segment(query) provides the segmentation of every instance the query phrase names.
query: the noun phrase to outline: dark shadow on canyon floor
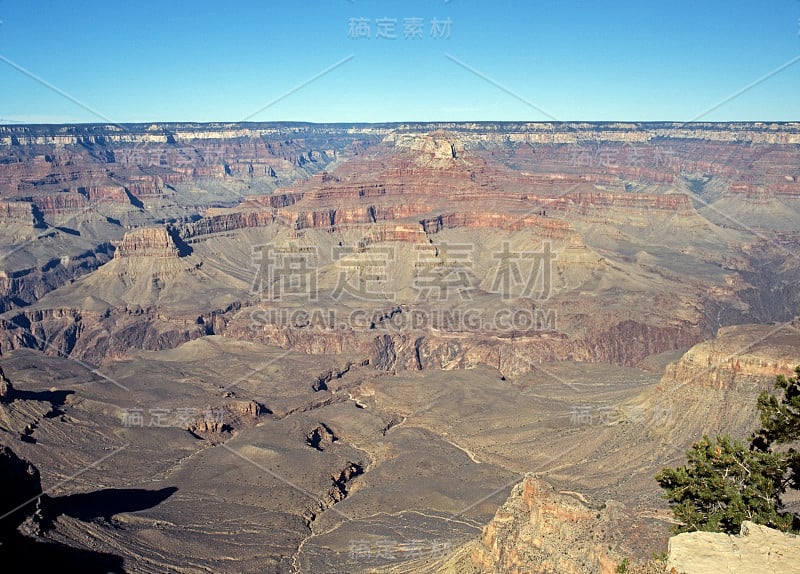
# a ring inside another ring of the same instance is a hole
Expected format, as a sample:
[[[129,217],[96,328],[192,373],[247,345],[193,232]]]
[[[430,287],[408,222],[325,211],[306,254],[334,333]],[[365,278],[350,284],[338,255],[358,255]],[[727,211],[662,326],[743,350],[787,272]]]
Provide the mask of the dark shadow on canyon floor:
[[[21,535],[16,535],[4,541],[0,548],[0,571],[7,572],[80,572],[86,574],[93,574],[120,573],[125,572],[123,565],[123,558],[116,555],[88,550],[77,549],[58,543],[34,539]]]
[[[133,512],[155,507],[178,490],[174,487],[168,487],[158,490],[134,489],[106,489],[85,493],[70,495],[51,499],[48,504],[48,510],[54,518],[60,515],[67,515],[85,521],[89,521],[99,519],[110,520],[113,515],[123,512]]]

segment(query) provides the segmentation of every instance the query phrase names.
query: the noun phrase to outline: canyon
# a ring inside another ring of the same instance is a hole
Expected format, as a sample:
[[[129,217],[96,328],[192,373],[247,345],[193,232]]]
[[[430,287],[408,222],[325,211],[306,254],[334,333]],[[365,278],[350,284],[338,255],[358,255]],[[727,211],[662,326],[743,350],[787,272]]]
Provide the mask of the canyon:
[[[755,397],[800,362],[800,234],[800,123],[519,123],[325,124],[0,125],[0,390],[0,444],[10,467],[35,466],[38,490],[59,501],[41,527],[25,530],[26,542],[125,572],[613,572],[626,557],[645,570],[650,556],[667,550],[671,515],[652,476],[663,466],[682,463],[684,450],[704,434],[730,433],[742,439],[758,425]],[[120,494],[110,511],[101,509],[111,490]]]

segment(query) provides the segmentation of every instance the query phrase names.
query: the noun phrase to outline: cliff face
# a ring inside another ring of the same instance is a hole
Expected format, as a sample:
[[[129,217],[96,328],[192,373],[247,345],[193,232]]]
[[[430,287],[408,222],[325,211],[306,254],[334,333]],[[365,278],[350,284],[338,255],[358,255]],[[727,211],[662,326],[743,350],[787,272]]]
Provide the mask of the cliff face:
[[[515,486],[508,499],[485,528],[479,541],[469,544],[455,553],[456,558],[437,571],[441,574],[456,572],[471,572],[483,574],[611,574],[617,572],[625,554],[631,555],[624,545],[630,525],[624,507],[612,501],[599,506],[591,506],[579,493],[558,493],[542,480],[529,476]],[[638,558],[630,559],[626,571],[639,574],[751,574],[757,572],[800,573],[800,537],[748,522],[743,523],[740,535],[704,532],[683,533],[669,539],[669,548],[666,563]]]
[[[167,317],[152,309],[138,307],[99,311],[73,308],[48,309],[41,311],[26,310],[15,315],[9,320],[0,319],[0,345],[5,350],[24,348],[37,349],[49,355],[78,358],[101,364],[129,358],[131,349],[146,349],[155,350],[175,348],[182,343],[214,333],[214,328],[222,329],[215,312],[191,319]]]
[[[800,363],[800,335],[796,323],[787,325],[740,325],[720,329],[716,337],[693,346],[677,361],[669,365],[659,384],[644,397],[645,404],[654,409],[669,409],[673,415],[668,422],[659,429],[665,439],[674,444],[689,444],[705,434],[714,435],[729,433],[743,440],[759,426],[756,402],[761,391],[773,389],[775,377],[780,374],[791,375],[796,365]]]
[[[469,321],[450,328],[443,324],[427,324],[423,327],[413,328],[415,317],[427,322],[438,314],[435,310],[399,308],[386,320],[387,326],[364,315],[355,328],[326,328],[316,325],[294,325],[283,321],[273,322],[269,310],[257,307],[247,309],[232,318],[226,327],[225,334],[232,337],[266,343],[310,354],[353,353],[384,371],[471,368],[481,364],[496,368],[505,375],[514,376],[533,371],[536,364],[554,361],[571,360],[628,365],[637,364],[647,356],[691,345],[699,341],[700,337],[689,324],[683,327],[657,327],[631,321],[609,326],[583,337],[574,337],[532,326],[528,329],[495,331],[470,328]],[[409,321],[409,328],[394,328],[402,321]],[[481,322],[480,318],[476,316],[470,320]]]
[[[208,211],[204,221],[193,224],[187,236],[265,225],[273,221],[298,229],[326,229],[330,231],[344,231],[391,223],[404,226],[419,225],[427,235],[446,229],[475,229],[534,230],[544,238],[565,239],[571,236],[570,219],[607,219],[617,214],[632,218],[677,216],[691,219],[696,215],[688,197],[682,194],[625,193],[619,184],[619,174],[606,174],[603,181],[619,191],[605,191],[594,187],[602,178],[595,165],[587,172],[574,164],[565,149],[548,165],[535,156],[521,158],[514,154],[515,162],[530,161],[533,169],[546,169],[545,173],[531,173],[508,169],[497,164],[493,155],[479,149],[472,152],[465,151],[464,135],[397,134],[396,140],[387,138],[392,147],[371,156],[351,158],[345,166],[315,176],[282,194],[250,197],[237,208],[226,213]]]
[[[136,222],[141,210],[158,207],[165,219],[191,217],[208,207],[233,203],[256,190],[268,192],[319,172],[348,153],[348,147],[375,140],[374,136],[336,131],[298,133],[295,129],[276,126],[263,129],[252,129],[239,126],[223,128],[160,125],[123,128],[116,126],[66,126],[41,129],[32,126],[0,127],[0,200],[14,204],[0,207],[0,221],[12,219],[30,224],[32,217],[23,204],[29,204],[39,214],[34,224],[48,223],[58,225],[67,218],[87,219],[92,214],[108,215],[128,225],[130,217]]]
[[[4,372],[0,366],[0,403],[8,402],[12,399],[13,395],[13,387],[10,381],[6,378]]]
[[[715,338],[692,347],[675,363],[669,366],[662,382],[665,385],[689,383],[693,388],[731,390],[742,386],[753,385],[772,380],[779,374],[790,376],[799,362],[800,335],[793,326],[777,327],[757,325],[740,325],[720,329]]]
[[[437,122],[364,125],[285,123],[258,124],[212,123],[202,124],[180,123],[112,125],[50,126],[0,126],[0,145],[62,145],[112,143],[153,143],[158,144],[196,140],[210,141],[243,138],[272,138],[290,134],[297,136],[311,132],[334,135],[344,131],[381,137],[396,133],[427,131],[448,134],[456,133],[471,143],[484,142],[564,143],[605,141],[628,142],[644,142],[659,138],[732,142],[780,143],[799,143],[800,124],[793,122],[782,123],[742,122],[715,123],[703,122],[686,123],[658,122],[643,123],[629,122],[592,123],[588,122],[480,122]]]
[[[571,495],[556,492],[553,487],[536,478],[529,476],[514,488],[508,500],[498,511],[494,518],[484,529],[481,539],[472,552],[471,559],[478,572],[489,574],[521,574],[527,572],[547,574],[613,574],[621,560],[619,549],[622,535],[614,532],[619,516],[619,507],[614,503],[593,508]]]
[[[142,228],[126,233],[120,242],[114,255],[116,259],[135,257],[170,258],[175,258],[188,255],[192,250],[177,236],[175,230],[168,228]]]
[[[17,224],[34,228],[46,228],[41,211],[33,203],[22,201],[2,201],[0,204],[0,222],[6,225],[11,224]]]
[[[179,232],[182,238],[188,242],[204,240],[209,235],[234,231],[244,229],[263,227],[275,222],[275,216],[270,210],[252,211],[254,210],[242,211],[224,210],[226,211],[208,211],[205,217],[196,222],[181,226]]]

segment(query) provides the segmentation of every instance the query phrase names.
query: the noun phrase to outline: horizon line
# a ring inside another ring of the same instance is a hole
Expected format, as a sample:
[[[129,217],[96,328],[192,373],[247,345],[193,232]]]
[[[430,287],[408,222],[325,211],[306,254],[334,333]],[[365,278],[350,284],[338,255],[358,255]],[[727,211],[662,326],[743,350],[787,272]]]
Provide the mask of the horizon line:
[[[221,120],[201,121],[182,120],[174,121],[100,122],[25,122],[0,118],[0,128],[24,128],[28,127],[45,128],[61,128],[78,127],[109,128],[121,126],[143,127],[156,126],[247,126],[267,125],[272,126],[338,126],[383,127],[414,125],[435,125],[440,124],[463,125],[476,124],[495,125],[500,124],[525,125],[565,125],[576,124],[605,125],[626,124],[639,126],[646,125],[672,125],[689,126],[712,125],[768,125],[772,124],[785,125],[800,124],[800,119],[790,120],[727,120],[705,121],[657,120],[495,120],[409,120],[374,122],[343,122],[339,121],[323,122],[300,120],[248,121],[225,121]]]

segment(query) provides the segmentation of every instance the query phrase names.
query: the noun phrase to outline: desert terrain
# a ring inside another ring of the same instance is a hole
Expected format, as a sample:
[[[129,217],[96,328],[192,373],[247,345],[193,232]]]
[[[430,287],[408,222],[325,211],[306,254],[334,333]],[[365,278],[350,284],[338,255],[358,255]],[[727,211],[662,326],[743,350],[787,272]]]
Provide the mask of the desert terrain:
[[[535,561],[566,572],[576,564],[602,564],[611,571],[622,558],[644,560],[666,550],[672,516],[653,477],[660,467],[682,463],[685,449],[704,434],[730,433],[742,439],[758,425],[755,397],[800,363],[800,123],[596,123],[272,124],[0,125],[0,368],[0,446],[38,502],[13,499],[4,512],[23,525],[12,534],[34,563],[80,561],[86,572],[514,572]],[[531,555],[526,540],[544,540],[542,554]],[[562,550],[572,567],[551,557]]]

